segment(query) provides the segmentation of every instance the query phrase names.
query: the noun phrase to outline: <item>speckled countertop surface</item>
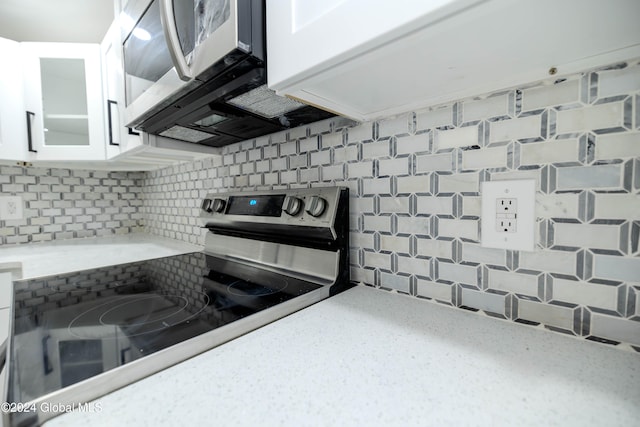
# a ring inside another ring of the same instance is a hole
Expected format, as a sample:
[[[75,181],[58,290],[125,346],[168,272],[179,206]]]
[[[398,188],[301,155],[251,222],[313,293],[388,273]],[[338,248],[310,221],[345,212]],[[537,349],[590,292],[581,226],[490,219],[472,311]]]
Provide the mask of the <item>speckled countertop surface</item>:
[[[324,301],[99,399],[101,412],[73,412],[51,419],[45,426],[182,425],[350,425],[530,425],[635,426],[640,414],[640,355],[527,326],[523,326],[404,296],[360,286]],[[41,244],[0,247],[0,266],[15,273],[21,263],[23,279],[201,250],[200,247],[142,233],[121,236],[71,240]]]
[[[139,261],[147,259],[164,257],[202,250],[202,247],[158,236],[141,233],[134,233],[123,235],[77,239],[61,240],[49,242],[17,245],[0,245],[0,270],[10,271],[14,274],[14,278],[28,279],[83,270],[124,263]]]
[[[358,286],[97,400],[103,410],[98,413],[71,412],[48,421],[47,427],[134,425],[138,426],[213,425],[255,426],[346,425],[422,426],[465,425],[499,426],[503,425],[622,426],[636,425],[640,415],[640,355],[526,326],[522,326],[403,296]]]

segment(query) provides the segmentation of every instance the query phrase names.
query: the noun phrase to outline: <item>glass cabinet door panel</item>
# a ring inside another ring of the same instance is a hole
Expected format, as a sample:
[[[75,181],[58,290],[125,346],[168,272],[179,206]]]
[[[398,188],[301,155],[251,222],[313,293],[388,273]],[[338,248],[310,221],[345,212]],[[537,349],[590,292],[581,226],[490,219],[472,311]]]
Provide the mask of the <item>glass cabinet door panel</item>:
[[[77,58],[40,58],[43,110],[44,132],[44,144],[58,146],[63,145],[86,146],[90,145],[85,68],[85,59]]]

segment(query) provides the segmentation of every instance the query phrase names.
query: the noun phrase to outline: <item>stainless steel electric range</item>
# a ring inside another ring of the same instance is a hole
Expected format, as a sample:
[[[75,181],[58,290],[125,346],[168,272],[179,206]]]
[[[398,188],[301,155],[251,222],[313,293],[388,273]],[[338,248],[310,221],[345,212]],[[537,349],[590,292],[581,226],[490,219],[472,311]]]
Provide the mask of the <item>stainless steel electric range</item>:
[[[22,411],[12,413],[9,422],[13,425],[37,425],[54,416],[70,406],[89,401],[317,302],[349,287],[348,236],[348,189],[333,187],[245,193],[210,194],[202,201],[200,219],[207,230],[204,251],[13,283],[16,297],[14,331],[9,354],[10,378],[9,401],[22,404]]]

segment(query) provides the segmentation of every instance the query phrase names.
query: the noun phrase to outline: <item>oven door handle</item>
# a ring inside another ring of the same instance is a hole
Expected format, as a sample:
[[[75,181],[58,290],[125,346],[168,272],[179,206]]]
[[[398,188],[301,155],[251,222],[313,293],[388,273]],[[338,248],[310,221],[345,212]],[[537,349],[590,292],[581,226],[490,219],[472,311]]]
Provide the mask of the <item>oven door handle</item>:
[[[173,7],[173,0],[160,0],[160,16],[166,43],[174,66],[179,78],[184,81],[189,81],[193,79],[192,72],[182,52],[175,20],[175,15]]]

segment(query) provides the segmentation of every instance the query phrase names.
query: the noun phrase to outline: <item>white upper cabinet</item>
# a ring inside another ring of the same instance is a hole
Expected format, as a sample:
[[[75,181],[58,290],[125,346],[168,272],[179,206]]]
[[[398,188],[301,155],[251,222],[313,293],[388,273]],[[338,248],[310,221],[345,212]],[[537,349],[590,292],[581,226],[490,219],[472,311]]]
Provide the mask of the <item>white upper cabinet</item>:
[[[28,156],[26,142],[26,115],[24,106],[23,89],[22,79],[23,79],[22,65],[19,59],[21,55],[20,43],[10,40],[0,38],[0,57],[7,59],[0,67],[0,160],[24,161]]]
[[[100,53],[100,46],[96,44],[52,43],[22,43],[24,74],[24,89],[27,120],[27,141],[31,153],[30,161],[84,160],[105,160],[105,135]]]
[[[101,45],[103,83],[106,133],[106,153],[107,159],[113,158],[142,144],[142,137],[139,132],[135,132],[125,126],[125,97],[120,28],[116,20],[108,31]]]
[[[392,2],[360,0],[328,0],[321,2],[301,0],[274,0],[267,2],[268,85],[280,95],[287,95],[358,120],[371,120],[437,104],[547,78],[554,73],[559,76],[640,56],[640,0],[431,0],[404,0]]]
[[[25,162],[52,167],[84,167],[113,170],[149,170],[172,164],[218,155],[221,149],[212,147],[142,134],[126,127],[125,112],[125,86],[120,28],[116,19],[100,45],[84,43],[18,42],[0,38],[0,55],[9,60],[0,67],[0,162]],[[125,2],[115,2],[116,10],[120,10],[119,4]]]

